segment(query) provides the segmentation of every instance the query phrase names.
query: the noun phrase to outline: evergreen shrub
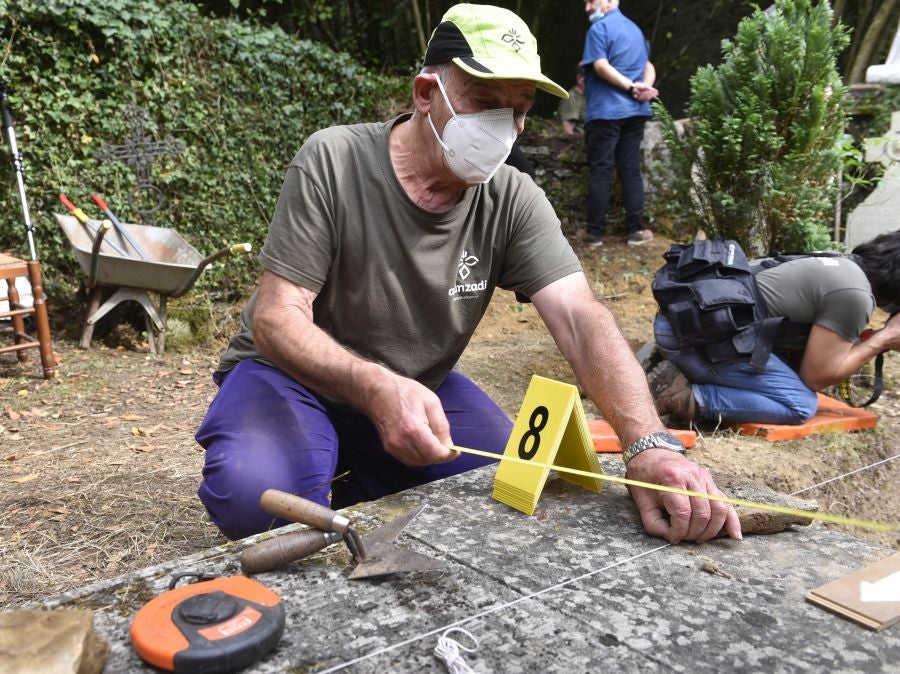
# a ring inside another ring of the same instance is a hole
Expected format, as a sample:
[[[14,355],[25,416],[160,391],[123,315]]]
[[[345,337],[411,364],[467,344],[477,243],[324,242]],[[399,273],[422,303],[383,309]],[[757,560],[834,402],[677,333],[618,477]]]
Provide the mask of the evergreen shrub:
[[[674,194],[684,215],[711,237],[736,238],[749,254],[762,255],[777,251],[806,251],[830,246],[834,199],[838,189],[836,178],[841,162],[843,136],[846,123],[845,91],[835,62],[849,39],[843,26],[833,26],[830,3],[807,0],[776,0],[773,13],[758,10],[740,22],[735,39],[722,42],[723,60],[718,67],[704,66],[692,77],[688,131],[679,137],[671,116],[660,106],[656,107],[671,155]]]

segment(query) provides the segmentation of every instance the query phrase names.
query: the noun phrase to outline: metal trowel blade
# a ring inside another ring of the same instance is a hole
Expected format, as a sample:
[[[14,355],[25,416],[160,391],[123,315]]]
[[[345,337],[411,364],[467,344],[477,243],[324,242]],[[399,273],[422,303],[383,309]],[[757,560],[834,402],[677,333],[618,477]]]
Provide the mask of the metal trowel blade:
[[[407,525],[426,508],[426,503],[381,526],[376,531],[361,537],[368,556],[359,562],[348,578],[353,579],[368,578],[396,573],[437,569],[445,566],[445,562],[419,553],[394,546],[392,542]]]

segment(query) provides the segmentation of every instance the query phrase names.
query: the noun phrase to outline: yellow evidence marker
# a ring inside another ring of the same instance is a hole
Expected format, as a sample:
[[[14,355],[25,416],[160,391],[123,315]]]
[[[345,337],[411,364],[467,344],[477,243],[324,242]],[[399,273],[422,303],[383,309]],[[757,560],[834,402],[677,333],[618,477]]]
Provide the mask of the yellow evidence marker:
[[[549,464],[603,475],[577,388],[572,385],[534,375],[525,395],[503,456],[518,459],[519,461],[501,461],[495,476],[493,498],[529,515],[533,514],[550,471]],[[598,493],[602,487],[602,479],[560,472],[560,477]],[[530,466],[520,461],[533,461],[540,465]]]

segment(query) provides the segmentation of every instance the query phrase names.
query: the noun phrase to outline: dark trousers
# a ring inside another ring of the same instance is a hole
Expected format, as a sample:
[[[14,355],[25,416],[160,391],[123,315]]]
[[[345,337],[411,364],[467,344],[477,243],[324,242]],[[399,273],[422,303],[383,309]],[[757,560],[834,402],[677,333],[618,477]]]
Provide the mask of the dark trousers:
[[[590,169],[587,197],[587,232],[599,237],[605,233],[607,215],[615,170],[619,176],[625,213],[625,226],[628,234],[643,229],[644,188],[640,168],[641,157],[640,150],[646,118],[642,116],[615,120],[592,120],[585,125],[585,140],[588,164]]]
[[[406,466],[383,450],[379,433],[369,419],[354,409],[329,402],[276,368],[250,359],[242,361],[224,376],[215,376],[221,387],[195,437],[206,450],[203,477],[198,493],[212,521],[228,538],[237,539],[288,523],[263,511],[259,504],[261,494],[268,488],[279,489],[336,509],[396,492],[492,463],[490,459],[464,454],[451,462],[419,467]],[[458,372],[452,371],[436,392],[441,401],[456,445],[502,454],[512,429],[512,421],[478,386]]]

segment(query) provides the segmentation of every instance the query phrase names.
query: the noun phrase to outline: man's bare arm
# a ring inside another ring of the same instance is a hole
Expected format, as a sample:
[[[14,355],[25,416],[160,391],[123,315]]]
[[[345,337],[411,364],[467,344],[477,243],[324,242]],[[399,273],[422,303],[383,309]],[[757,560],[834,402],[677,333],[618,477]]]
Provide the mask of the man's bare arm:
[[[408,465],[425,465],[452,460],[458,455],[447,448],[452,444],[447,420],[439,400],[433,392],[415,381],[399,375],[381,365],[362,358],[342,346],[313,323],[313,303],[317,294],[267,270],[261,280],[252,322],[254,342],[260,354],[271,360],[298,382],[331,399],[350,404],[368,416],[378,429],[387,451]]]
[[[642,76],[644,81],[632,81],[621,73],[606,59],[602,58],[593,63],[594,72],[601,78],[613,86],[631,94],[636,99],[641,102],[646,102],[657,96],[659,92],[652,86],[656,75],[654,67],[649,61]]]
[[[884,328],[875,332],[869,339],[853,344],[832,330],[818,325],[812,327],[806,346],[800,371],[801,378],[807,386],[816,391],[838,384],[843,381],[880,353],[889,350],[900,348],[900,314],[891,319]]]
[[[655,83],[656,75],[655,67],[652,62],[648,61],[645,67],[644,72],[642,78],[642,82],[648,86],[652,87]]]
[[[554,282],[536,293],[531,299],[554,338],[561,352],[571,364],[579,382],[615,430],[624,446],[645,435],[665,429],[655,410],[645,375],[620,331],[610,310],[595,299],[584,275],[576,273]],[[706,541],[717,535],[723,526],[733,538],[740,538],[740,525],[733,508],[718,502],[634,488],[631,492],[647,531],[675,543],[686,540]],[[634,479],[707,493],[721,495],[708,471],[681,455],[665,449],[649,449],[637,455],[628,464],[627,475]]]
[[[593,63],[594,72],[602,79],[614,86],[624,91],[628,91],[630,87],[634,84],[630,79],[621,73],[606,59],[602,58]]]

